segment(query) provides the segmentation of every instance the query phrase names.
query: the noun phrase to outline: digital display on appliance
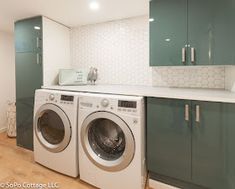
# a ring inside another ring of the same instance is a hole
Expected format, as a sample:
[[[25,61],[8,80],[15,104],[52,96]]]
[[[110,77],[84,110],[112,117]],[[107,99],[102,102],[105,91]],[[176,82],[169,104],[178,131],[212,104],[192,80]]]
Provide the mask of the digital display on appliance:
[[[137,106],[137,102],[135,101],[123,101],[119,100],[118,103],[118,107],[129,108],[136,108]]]
[[[64,101],[68,101],[73,102],[74,98],[74,96],[61,95],[61,100]]]

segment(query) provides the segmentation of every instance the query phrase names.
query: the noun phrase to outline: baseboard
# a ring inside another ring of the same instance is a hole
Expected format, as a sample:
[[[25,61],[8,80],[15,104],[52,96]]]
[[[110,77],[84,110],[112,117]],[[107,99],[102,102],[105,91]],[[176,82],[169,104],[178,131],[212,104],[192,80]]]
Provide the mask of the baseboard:
[[[6,132],[7,128],[0,128],[0,133]]]
[[[164,183],[150,179],[149,180],[149,187],[153,189],[181,189],[176,187],[169,185],[168,185]]]

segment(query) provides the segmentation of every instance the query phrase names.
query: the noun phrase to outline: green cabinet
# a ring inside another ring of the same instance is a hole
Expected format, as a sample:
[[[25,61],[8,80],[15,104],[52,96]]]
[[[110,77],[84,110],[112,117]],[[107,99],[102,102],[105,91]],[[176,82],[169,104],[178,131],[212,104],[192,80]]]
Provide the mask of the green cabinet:
[[[42,39],[40,38],[42,35],[42,17],[35,17],[37,18],[28,19],[15,22],[15,49],[16,53],[15,57],[16,73],[16,114],[17,136],[17,145],[31,150],[33,149],[33,120],[34,98],[34,94],[36,89],[41,88],[43,81],[42,58],[42,51],[41,47],[42,43]]]
[[[147,156],[148,168],[151,178],[156,174],[166,178],[167,183],[170,177],[183,182],[175,182],[178,187],[186,187],[181,183],[189,183],[197,186],[214,189],[234,189],[235,183],[235,165],[234,161],[235,155],[234,141],[235,130],[234,126],[235,120],[235,104],[218,103],[212,102],[191,101],[170,99],[152,98],[147,98]]]
[[[224,189],[228,188],[226,185],[226,134],[226,126],[224,123],[224,118],[223,103],[207,102],[192,101],[192,179],[194,183],[211,188],[216,189]]]
[[[151,0],[150,3],[150,66],[175,66],[183,64],[182,59],[182,51],[187,43],[187,0]],[[185,58],[184,64],[186,64],[186,60]]]
[[[147,145],[148,143],[147,155],[149,170],[156,173],[188,181],[191,179],[191,129],[189,121],[185,121],[184,116],[185,106],[189,104],[189,102],[184,100],[177,100],[165,99],[165,100],[154,98],[148,98],[147,115],[148,119],[147,126]]]
[[[41,17],[36,17],[22,20],[15,22],[15,49],[16,53],[29,52],[41,52],[42,50],[42,17],[40,16]]]
[[[194,65],[235,65],[235,40],[233,36],[235,32],[235,25],[234,21],[235,17],[235,0],[186,0],[152,0],[150,3],[150,66],[171,66]]]

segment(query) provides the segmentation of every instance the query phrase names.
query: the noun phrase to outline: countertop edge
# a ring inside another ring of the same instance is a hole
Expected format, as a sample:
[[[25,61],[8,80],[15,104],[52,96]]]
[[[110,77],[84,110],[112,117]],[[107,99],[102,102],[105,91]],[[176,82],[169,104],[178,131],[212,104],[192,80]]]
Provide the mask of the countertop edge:
[[[42,89],[56,90],[65,91],[75,92],[94,93],[112,94],[132,96],[138,96],[158,98],[179,99],[189,100],[202,101],[228,103],[235,103],[235,93],[229,91],[208,89],[196,89],[172,88],[158,87],[154,87],[138,86],[131,86],[131,90],[128,86],[124,86],[108,85],[109,86],[101,85],[97,85],[95,86],[42,86]],[[220,93],[217,96],[216,93]],[[97,88],[100,87],[101,89]],[[149,88],[149,91],[145,91],[148,90]]]

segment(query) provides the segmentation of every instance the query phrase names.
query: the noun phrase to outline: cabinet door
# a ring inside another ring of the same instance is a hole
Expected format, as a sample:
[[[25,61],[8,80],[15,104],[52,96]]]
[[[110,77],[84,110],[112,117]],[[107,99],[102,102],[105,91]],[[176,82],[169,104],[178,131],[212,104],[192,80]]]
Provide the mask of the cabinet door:
[[[182,100],[164,99],[152,98],[148,98],[147,101],[147,159],[148,169],[150,172],[186,181],[191,181],[191,130],[190,121],[185,121],[185,113],[187,113],[186,104],[190,110],[190,101]]]
[[[234,189],[235,187],[235,104],[229,104],[225,103],[223,104],[224,108],[224,119],[226,127],[226,137],[227,151],[226,149],[227,155],[226,159],[227,173],[227,177],[228,189]]]
[[[227,189],[226,180],[226,131],[226,126],[224,123],[223,103],[205,102],[201,102],[193,101],[192,104],[192,167],[192,178],[194,183],[208,188],[219,189]]]
[[[42,17],[37,17],[28,19],[24,20],[18,21],[15,23],[15,47],[16,52],[41,52],[42,50]]]
[[[235,64],[235,40],[234,36],[235,30],[235,22],[234,24],[235,17],[235,0],[188,0],[188,33],[189,45],[195,49],[195,62],[189,64],[204,65],[226,65]]]
[[[182,62],[182,48],[184,48],[187,43],[187,0],[151,0],[150,3],[150,66],[173,66],[184,65]]]
[[[33,145],[33,112],[34,98],[34,94],[36,89],[41,88],[42,84],[42,65],[40,61],[40,55],[36,53],[16,53],[16,99],[17,121],[17,145],[22,146],[29,149],[32,149]]]

